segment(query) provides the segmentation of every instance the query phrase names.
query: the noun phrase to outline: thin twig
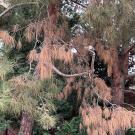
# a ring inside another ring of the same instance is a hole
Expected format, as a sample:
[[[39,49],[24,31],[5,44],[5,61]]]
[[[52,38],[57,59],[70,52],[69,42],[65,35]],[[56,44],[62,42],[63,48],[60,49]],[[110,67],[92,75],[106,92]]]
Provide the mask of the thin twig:
[[[86,8],[88,7],[82,4],[76,0],[69,0],[72,2],[84,8]]]
[[[95,52],[92,50],[88,50],[92,53],[93,53],[91,65],[91,69],[94,74],[95,69],[94,68],[95,56]]]
[[[106,99],[102,99],[102,97],[97,93],[95,93],[98,97],[99,98],[106,103],[109,103],[112,107],[116,106],[114,107],[118,107],[117,104],[114,104],[110,102],[110,101]]]
[[[123,105],[126,105],[134,109],[135,111],[135,107],[132,105],[124,102]]]
[[[30,67],[28,72],[28,76],[31,72],[32,68],[32,62],[30,62]]]

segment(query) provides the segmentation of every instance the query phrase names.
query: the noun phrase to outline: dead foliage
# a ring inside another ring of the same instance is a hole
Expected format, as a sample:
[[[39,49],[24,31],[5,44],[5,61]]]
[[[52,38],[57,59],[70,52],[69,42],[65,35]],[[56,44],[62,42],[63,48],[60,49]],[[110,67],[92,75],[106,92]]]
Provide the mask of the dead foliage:
[[[111,50],[109,49],[105,49],[103,45],[99,43],[98,43],[95,48],[99,57],[104,61],[104,63],[108,65],[107,72],[109,77],[110,76],[112,75],[112,70],[113,62],[115,59],[112,55]]]
[[[111,100],[112,99],[111,92],[111,88],[106,85],[105,81],[100,78],[96,77],[94,80],[95,85],[94,92],[99,94],[102,99],[105,100]]]
[[[87,131],[87,134],[90,135],[124,135],[126,130],[128,130],[130,128],[135,126],[135,113],[131,111],[126,110],[125,108],[119,107],[111,109],[109,108],[105,108],[101,109],[99,106],[91,107],[88,105],[83,108],[80,109],[80,111],[82,118],[82,123],[80,124],[80,128],[86,127]]]
[[[11,47],[15,46],[15,40],[12,36],[11,37],[7,31],[4,31],[0,30],[0,40],[1,38],[3,42],[7,45],[11,46]]]

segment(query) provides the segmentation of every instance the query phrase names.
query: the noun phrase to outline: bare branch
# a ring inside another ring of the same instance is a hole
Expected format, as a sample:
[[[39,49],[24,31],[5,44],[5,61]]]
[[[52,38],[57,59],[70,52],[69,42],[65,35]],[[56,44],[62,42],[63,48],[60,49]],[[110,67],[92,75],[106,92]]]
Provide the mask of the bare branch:
[[[59,75],[65,77],[74,77],[86,75],[89,75],[90,72],[85,72],[74,74],[72,74],[68,75],[70,74],[65,74],[63,73],[59,70],[53,65],[49,63],[45,63],[45,66],[49,66],[49,68],[51,68]]]
[[[135,74],[133,74],[125,76],[125,79],[131,79],[135,78]]]
[[[26,5],[34,5],[38,3],[36,2],[29,2],[25,3],[21,3],[14,5],[10,7],[9,7],[1,13],[0,14],[0,19],[2,17],[11,10],[17,7],[18,7]]]
[[[85,72],[74,74],[68,75],[70,74],[65,74],[60,71],[53,65],[52,68],[56,73],[64,77],[75,77],[84,75],[88,75],[89,73],[90,72]]]
[[[135,111],[135,106],[132,105],[124,102],[123,105],[125,105],[129,106],[129,107],[134,109]]]
[[[89,50],[92,54],[93,52],[93,55],[91,65],[91,69],[94,74],[95,69],[94,68],[95,56],[95,52],[93,50]]]
[[[86,8],[88,7],[82,4],[76,0],[69,0],[72,2],[78,5],[84,7],[82,8]]]
[[[68,75],[70,74],[65,74],[60,71],[53,65],[49,63],[45,63],[45,66],[49,66],[51,68],[58,74],[61,76],[66,77],[74,77],[86,75],[92,75],[94,72],[94,68],[95,56],[95,52],[94,51],[89,49],[89,51],[93,54],[92,59],[91,66],[91,70],[87,71],[89,72],[85,72],[74,74]]]
[[[131,93],[133,95],[135,95],[135,91],[133,90],[124,90],[125,95],[126,94]]]
[[[135,48],[135,44],[134,43],[131,47],[126,50],[125,55],[128,55],[130,51],[134,49]]]

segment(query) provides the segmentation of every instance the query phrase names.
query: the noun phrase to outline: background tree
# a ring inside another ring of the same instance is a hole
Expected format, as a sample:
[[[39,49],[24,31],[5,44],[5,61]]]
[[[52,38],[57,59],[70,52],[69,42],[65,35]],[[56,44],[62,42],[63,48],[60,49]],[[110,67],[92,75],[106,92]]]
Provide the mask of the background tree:
[[[134,20],[135,22],[134,14],[134,10],[133,10],[135,5],[134,1],[129,1],[123,0],[125,1],[104,1],[103,3],[99,3],[91,5],[88,8],[85,15],[88,31],[90,33],[90,37],[94,39],[97,43],[95,47],[98,55],[103,59],[106,64],[108,64],[108,76],[112,76],[113,98],[114,96],[113,102],[118,104],[122,103],[124,98],[123,96],[123,92],[125,81],[128,75],[128,65],[129,53],[135,46],[132,41],[134,38]]]

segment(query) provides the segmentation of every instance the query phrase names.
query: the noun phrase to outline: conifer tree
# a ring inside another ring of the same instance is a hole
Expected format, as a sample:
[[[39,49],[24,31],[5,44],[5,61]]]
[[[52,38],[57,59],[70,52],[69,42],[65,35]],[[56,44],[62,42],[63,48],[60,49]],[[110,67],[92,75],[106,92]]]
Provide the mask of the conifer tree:
[[[51,99],[68,100],[74,92],[76,97],[73,106],[72,115],[80,114],[82,118],[80,125],[80,131],[87,129],[86,130],[86,134],[100,134],[98,135],[108,134],[112,135],[123,134],[130,128],[135,126],[135,113],[119,106],[124,103],[124,97],[123,93],[125,80],[128,78],[128,62],[129,54],[135,47],[133,43],[134,39],[134,20],[135,22],[134,11],[135,2],[132,0],[126,0],[96,1],[94,0],[87,4],[81,1],[68,0],[63,2],[59,0],[50,0],[28,1],[8,0],[9,7],[4,6],[5,10],[0,14],[1,24],[0,38],[2,39],[2,42],[12,50],[8,60],[12,59],[16,60],[13,54],[19,51],[19,55],[24,52],[25,65],[29,65],[29,69],[25,69],[23,66],[19,66],[23,69],[20,73],[19,67],[15,69],[19,72],[17,73],[11,74],[11,70],[14,66],[3,57],[4,65],[4,71],[1,70],[0,74],[3,86],[7,85],[5,93],[2,93],[3,100],[1,102],[4,112],[8,112],[7,103],[13,112],[10,112],[21,116],[19,135],[31,135],[34,121],[38,122],[42,127],[47,130],[54,126],[56,122],[56,119],[53,114],[56,111]],[[107,73],[109,77],[112,77],[112,86],[109,88],[103,80],[94,74],[95,53],[93,48],[95,48],[96,53],[104,62],[107,66]],[[75,13],[80,5],[86,11],[82,16],[82,20],[73,32],[69,23],[70,14],[65,8],[67,4],[72,4]],[[52,94],[51,90],[56,89],[55,83],[48,83],[48,79],[52,80],[52,78],[58,79],[58,75],[63,76],[66,80],[66,84],[63,90],[59,93]],[[71,51],[73,49],[77,50],[75,54]],[[15,64],[19,65],[19,61],[15,62]],[[9,33],[5,29],[12,32]],[[14,24],[11,29],[11,24]],[[6,51],[7,47],[3,49]],[[9,72],[10,76],[6,73]],[[124,121],[122,117],[125,117]]]
[[[95,47],[98,54],[100,58],[104,60],[104,61],[108,66],[108,76],[112,76],[113,97],[113,102],[117,104],[122,104],[124,100],[123,93],[125,82],[125,81],[128,77],[128,64],[129,54],[135,47],[133,40],[134,40],[134,21],[135,23],[134,12],[135,2],[131,0],[130,1],[124,0],[116,0],[108,1],[106,0],[102,3],[98,2],[93,4],[88,7],[85,15],[86,23],[88,23],[87,28],[89,29],[90,37],[94,39],[96,43],[97,42]]]

